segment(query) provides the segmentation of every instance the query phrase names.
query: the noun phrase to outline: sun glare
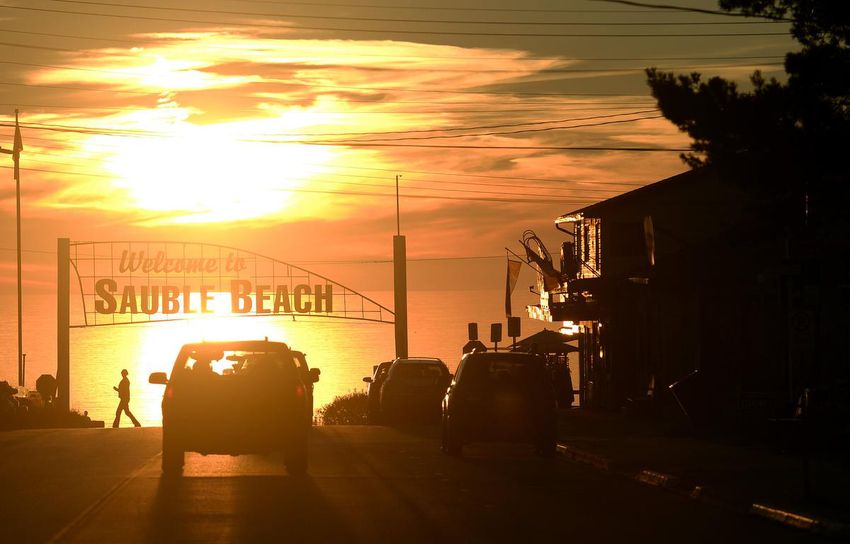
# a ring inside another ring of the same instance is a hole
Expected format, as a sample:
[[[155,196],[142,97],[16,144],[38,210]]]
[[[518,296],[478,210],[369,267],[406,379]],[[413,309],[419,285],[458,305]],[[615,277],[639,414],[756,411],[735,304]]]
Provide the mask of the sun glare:
[[[332,153],[326,148],[286,143],[266,143],[246,140],[256,132],[256,122],[240,122],[198,126],[185,121],[158,131],[162,136],[130,139],[104,160],[104,168],[116,177],[113,186],[125,192],[132,206],[140,210],[155,212],[171,212],[169,222],[190,223],[245,220],[286,212],[293,196],[288,190],[296,189],[308,183],[311,177],[325,172]],[[158,130],[158,123],[152,121],[147,129]]]

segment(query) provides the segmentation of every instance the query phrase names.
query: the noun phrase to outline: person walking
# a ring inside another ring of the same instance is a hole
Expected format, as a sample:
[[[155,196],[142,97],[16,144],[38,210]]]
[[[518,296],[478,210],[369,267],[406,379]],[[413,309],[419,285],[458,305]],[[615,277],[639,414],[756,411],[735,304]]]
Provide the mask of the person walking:
[[[122,410],[131,420],[135,427],[140,427],[140,424],[129,409],[130,393],[130,380],[127,378],[128,372],[125,368],[121,371],[122,379],[117,387],[112,388],[119,393],[119,404],[116,411],[115,419],[113,423],[113,428],[119,427]]]

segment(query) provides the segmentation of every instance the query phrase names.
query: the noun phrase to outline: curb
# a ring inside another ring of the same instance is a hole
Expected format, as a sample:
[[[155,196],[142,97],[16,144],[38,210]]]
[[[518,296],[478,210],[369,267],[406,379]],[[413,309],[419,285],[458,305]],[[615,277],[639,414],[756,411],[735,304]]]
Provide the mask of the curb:
[[[786,526],[818,535],[831,537],[850,538],[850,525],[822,519],[813,518],[800,514],[779,509],[758,503],[752,503],[748,510],[713,497],[705,497],[703,486],[688,484],[682,481],[676,476],[647,469],[643,469],[636,472],[620,471],[614,470],[611,460],[603,456],[562,443],[557,443],[557,450],[563,457],[579,463],[590,465],[600,470],[616,474],[646,485],[662,488],[687,498],[705,503],[727,508],[772,521]]]
[[[645,469],[632,476],[635,480],[648,485],[670,489],[675,487],[679,479],[671,475]]]
[[[850,534],[850,525],[834,522],[827,520],[814,518],[788,511],[783,510],[758,503],[752,503],[750,510],[750,514],[770,520],[784,525],[820,535],[832,537],[840,537],[847,538]]]
[[[560,443],[557,443],[556,447],[558,452],[562,455],[572,460],[580,463],[592,465],[600,470],[611,471],[611,463],[607,458],[575,447]]]

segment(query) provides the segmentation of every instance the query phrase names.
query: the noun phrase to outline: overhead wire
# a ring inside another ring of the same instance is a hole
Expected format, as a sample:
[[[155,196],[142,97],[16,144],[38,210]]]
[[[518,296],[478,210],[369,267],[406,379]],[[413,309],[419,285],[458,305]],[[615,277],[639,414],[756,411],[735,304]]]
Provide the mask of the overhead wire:
[[[216,21],[119,14],[111,14],[21,6],[0,5],[0,8],[44,13],[65,14],[108,18],[137,20],[172,23],[183,23],[213,25],[220,25],[224,27],[244,27],[294,31],[299,30],[410,35],[480,36],[501,37],[596,38],[682,38],[727,37],[787,36],[789,32],[747,32],[691,33],[639,34],[613,33],[600,34],[574,33],[565,34],[561,33],[484,32],[431,30],[373,29],[312,26],[290,26],[267,23],[237,23],[230,21]]]
[[[525,74],[529,76],[552,74],[579,73],[621,73],[644,72],[646,67],[628,67],[573,68],[510,69],[442,68],[438,67],[428,68],[392,67],[362,65],[274,63],[276,68],[290,68],[294,71],[309,70],[352,70],[394,72],[462,73],[476,74],[481,73],[494,73]],[[134,75],[133,71],[144,67],[131,67],[124,71],[35,63],[29,63],[20,61],[0,60],[0,64],[81,71],[119,75],[125,77]],[[673,66],[661,66],[656,69],[666,71],[683,70],[696,68],[705,69],[769,66],[784,66],[782,62],[761,62],[757,63],[743,63]]]
[[[603,189],[591,187],[567,187],[511,184],[513,185],[460,181],[450,181],[415,178],[407,176],[402,187],[407,190],[439,191],[468,193],[523,196],[547,198],[563,196],[563,191],[579,192],[583,195],[589,193],[599,193],[608,196],[618,191],[611,189]],[[311,181],[349,185],[379,187],[388,189],[393,187],[392,180],[386,176],[371,176],[360,174],[327,173],[323,172],[317,177],[311,176]],[[97,159],[85,157],[83,161],[69,162],[52,160],[55,155],[48,153],[28,152],[26,157],[35,156],[36,165],[44,163],[75,168],[98,168],[103,166],[95,163]],[[358,182],[349,182],[326,179],[326,176],[386,181],[386,184],[381,184]],[[502,188],[501,192],[478,189],[462,189],[458,187],[470,185],[497,188]],[[527,193],[529,189],[549,191],[560,191],[562,195],[556,194],[549,194]],[[447,185],[453,188],[411,186],[410,182],[422,184]],[[513,193],[504,191],[504,189],[520,189],[526,191],[522,193]]]
[[[694,13],[732,17],[745,17],[769,19],[779,21],[791,22],[793,19],[782,17],[771,17],[764,15],[751,15],[733,11],[715,10],[677,5],[640,2],[629,0],[590,0],[591,2],[617,4],[645,8],[652,10],[665,10]]]
[[[683,22],[671,21],[662,21],[640,22],[636,21],[614,22],[579,21],[539,21],[469,20],[368,17],[333,15],[322,15],[297,13],[263,12],[253,12],[218,10],[110,2],[97,2],[89,0],[48,0],[53,2],[67,4],[139,9],[147,11],[151,10],[186,13],[244,16],[255,17],[278,17],[286,19],[308,19],[367,22],[394,23],[441,24],[472,24],[506,26],[629,26],[659,26],[724,25],[785,24],[781,21],[768,20],[746,21],[687,21]]]
[[[477,173],[436,171],[422,170],[413,170],[401,166],[394,168],[369,167],[349,165],[339,166],[334,167],[346,170],[356,170],[375,171],[392,173],[419,174],[480,179],[490,179],[510,181],[528,181],[546,183],[568,184],[577,183],[591,183],[587,180],[561,179],[483,174]],[[599,185],[640,186],[645,185],[647,181],[628,181],[610,182],[593,180],[592,184]],[[32,140],[47,141],[51,143],[62,143],[62,140],[46,139],[28,135],[25,139]],[[116,146],[99,145],[87,143],[88,146],[111,151],[116,149]],[[65,147],[54,147],[52,149],[65,150]],[[309,165],[318,166],[322,165],[304,163]]]
[[[469,201],[512,204],[521,203],[528,203],[539,204],[541,200],[532,198],[514,199],[504,199],[485,197],[460,197],[440,195],[429,195],[394,193],[383,193],[360,191],[341,191],[300,188],[282,188],[278,191],[285,193],[288,192],[326,194],[332,194],[349,196],[388,197],[394,197],[417,199],[430,199],[456,201]],[[77,172],[61,170],[21,167],[20,171],[28,171],[89,177],[93,177],[113,179],[115,177],[100,174]],[[577,203],[589,201],[596,201],[597,199],[563,198],[555,198],[547,197],[547,202],[570,203]],[[13,169],[13,166],[0,166],[0,169]]]
[[[508,135],[536,132],[548,132],[556,130],[567,130],[577,128],[585,128],[660,118],[664,116],[656,115],[631,119],[613,120],[569,126],[561,126],[500,132],[492,132],[451,135],[436,135],[412,137],[399,136],[391,139],[349,140],[332,140],[333,143],[342,142],[349,144],[359,144],[376,142],[448,139],[489,136]],[[20,126],[36,130],[125,137],[155,137],[170,138],[176,136],[168,133],[157,131],[126,129],[108,129],[70,125],[39,123],[29,122]],[[269,140],[258,137],[244,137],[237,140],[240,141],[270,143],[290,143],[290,140]],[[513,127],[579,120],[571,120],[543,121],[500,125],[504,127]],[[262,136],[293,137],[301,138],[314,136],[308,133],[286,133],[282,134],[268,133]],[[426,132],[433,132],[432,130],[420,131],[397,131],[392,133],[399,134]],[[617,115],[606,115],[583,118],[590,119],[610,118]],[[442,131],[455,130],[473,130],[472,128],[454,127]],[[15,126],[8,123],[0,122],[0,127],[10,127]],[[345,133],[324,133],[324,135],[345,135]],[[308,140],[297,140],[298,143],[304,143]],[[369,133],[359,133],[364,136]],[[378,136],[382,133],[372,133]]]
[[[618,13],[653,13],[647,9],[619,9],[615,8],[603,9],[550,8],[512,8],[486,7],[440,6],[408,5],[394,4],[370,4],[321,2],[307,1],[273,0],[230,0],[235,2],[259,4],[279,5],[354,8],[412,10],[447,11],[490,12],[523,13],[601,13],[605,14]]]
[[[494,57],[466,56],[463,60],[474,62],[489,60],[506,60],[514,62],[557,61],[663,61],[680,60],[687,61],[710,60],[754,60],[783,59],[785,54],[778,55],[731,55],[707,56],[621,57],[525,57],[520,58],[508,57]],[[69,39],[76,39],[102,41],[131,44],[138,47],[139,40],[122,39],[55,33],[23,31],[15,29],[0,28],[0,32],[12,33]],[[458,56],[418,55],[398,55],[390,53],[372,54],[359,52],[354,55],[346,54],[346,58],[375,57],[383,59],[389,58],[396,59],[429,60],[458,60]],[[206,48],[232,51],[232,48],[214,44],[189,42],[195,45],[201,45]],[[39,48],[36,44],[8,43],[0,44],[18,47],[28,47]],[[76,52],[79,50],[60,48],[48,48],[46,49],[68,52]],[[296,58],[304,58],[308,55],[301,55]]]

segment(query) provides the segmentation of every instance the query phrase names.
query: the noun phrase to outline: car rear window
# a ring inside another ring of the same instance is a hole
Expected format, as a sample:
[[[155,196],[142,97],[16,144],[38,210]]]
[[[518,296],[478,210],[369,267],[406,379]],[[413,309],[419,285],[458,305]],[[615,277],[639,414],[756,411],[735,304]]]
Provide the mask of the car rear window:
[[[390,377],[394,380],[399,380],[405,382],[419,384],[435,384],[447,376],[447,372],[443,365],[427,363],[398,363],[391,368]]]
[[[280,352],[249,351],[239,350],[222,350],[209,349],[188,352],[183,361],[179,361],[174,369],[189,375],[218,375],[222,376],[235,375],[247,375],[258,374],[271,371],[296,371],[298,363],[290,353]]]
[[[506,356],[471,357],[465,361],[461,370],[458,375],[458,382],[466,386],[480,387],[519,386],[539,383],[544,374],[542,361],[529,357]]]

